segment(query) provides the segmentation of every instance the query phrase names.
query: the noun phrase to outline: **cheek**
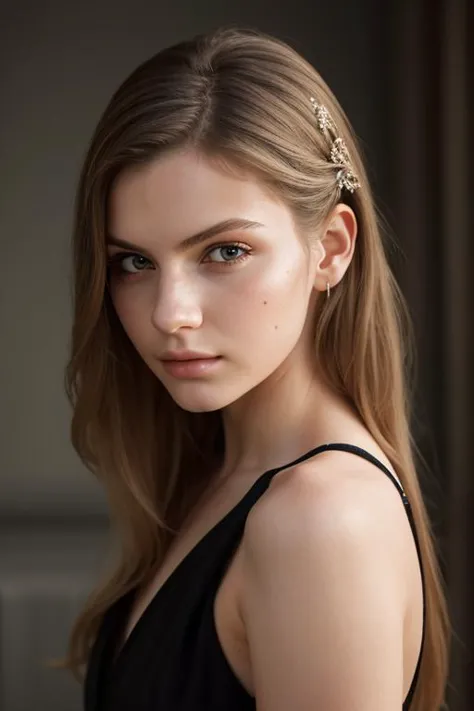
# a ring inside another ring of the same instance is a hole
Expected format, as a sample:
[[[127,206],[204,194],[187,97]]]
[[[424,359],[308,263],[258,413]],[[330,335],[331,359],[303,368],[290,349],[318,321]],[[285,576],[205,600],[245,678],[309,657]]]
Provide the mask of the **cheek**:
[[[125,289],[118,286],[110,286],[110,296],[114,308],[123,328],[134,345],[140,350],[140,345],[145,339],[145,314],[144,310],[140,305],[139,300],[132,298],[130,293]]]
[[[235,334],[240,334],[246,339],[259,342],[259,347],[264,347],[267,342],[270,347],[298,336],[304,324],[308,306],[308,297],[307,276],[301,269],[300,265],[291,266],[283,265],[260,276],[251,278],[239,285],[239,289],[232,293],[232,299],[224,298],[218,306],[221,320],[226,331],[233,329]]]

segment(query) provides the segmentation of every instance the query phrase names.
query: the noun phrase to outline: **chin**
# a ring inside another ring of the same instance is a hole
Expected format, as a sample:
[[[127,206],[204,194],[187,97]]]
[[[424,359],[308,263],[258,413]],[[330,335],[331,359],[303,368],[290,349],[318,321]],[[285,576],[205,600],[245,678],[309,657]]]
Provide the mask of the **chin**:
[[[221,383],[215,387],[209,385],[194,387],[189,383],[181,387],[168,387],[168,392],[178,406],[187,411],[196,413],[201,412],[210,412],[220,410],[238,400],[244,393],[241,391],[235,392],[225,391],[225,387]]]
[[[184,410],[193,413],[217,411],[235,403],[256,387],[262,379],[255,379],[255,375],[249,367],[244,374],[240,373],[228,375],[225,379],[219,378],[181,380],[170,377],[163,377],[163,373],[156,374],[176,404]]]
[[[223,397],[219,397],[218,393],[213,394],[201,392],[190,392],[190,387],[187,393],[184,387],[180,393],[178,389],[168,388],[168,392],[177,405],[186,411],[195,413],[202,412],[212,412],[220,409],[227,403]]]
[[[218,406],[195,405],[188,405],[182,404],[176,401],[179,406],[184,410],[191,413],[205,413],[217,411],[222,408]]]

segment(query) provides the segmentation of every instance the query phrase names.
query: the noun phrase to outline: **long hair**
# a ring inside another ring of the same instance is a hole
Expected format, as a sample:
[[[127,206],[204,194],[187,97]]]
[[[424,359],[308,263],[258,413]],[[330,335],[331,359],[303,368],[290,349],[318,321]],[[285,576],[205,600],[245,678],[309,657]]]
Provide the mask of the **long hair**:
[[[326,106],[348,148],[361,188],[343,199],[354,209],[358,224],[357,247],[347,272],[329,300],[319,300],[314,323],[314,357],[320,372],[333,389],[350,401],[392,464],[410,500],[418,534],[425,579],[426,621],[421,668],[413,707],[415,711],[434,711],[443,703],[447,671],[449,621],[433,537],[417,477],[415,459],[416,446],[411,433],[410,368],[413,352],[413,334],[409,313],[386,257],[381,226],[356,137],[339,103],[317,71],[288,44],[256,30],[226,27],[164,49],[139,66],[117,89],[101,117],[85,157],[76,197],[74,235],[74,313],[70,357],[66,370],[66,392],[73,408],[71,435],[73,446],[86,467],[98,477],[107,494],[113,531],[118,545],[113,563],[87,601],[73,627],[66,665],[80,679],[102,617],[111,604],[133,587],[147,582],[163,559],[175,530],[204,490],[223,457],[223,437],[221,413],[189,413],[180,408],[136,352],[120,324],[109,295],[106,256],[107,199],[112,183],[122,169],[150,162],[170,150],[191,147],[226,170],[247,171],[287,205],[301,234],[312,235],[342,198],[328,154],[327,138],[318,130],[309,97]]]

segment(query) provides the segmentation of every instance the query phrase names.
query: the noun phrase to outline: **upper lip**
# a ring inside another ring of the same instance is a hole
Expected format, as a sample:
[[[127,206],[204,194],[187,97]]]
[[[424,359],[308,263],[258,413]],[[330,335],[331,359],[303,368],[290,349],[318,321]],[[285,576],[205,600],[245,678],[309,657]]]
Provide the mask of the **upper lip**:
[[[170,351],[165,352],[160,358],[161,360],[170,361],[178,361],[200,359],[206,359],[218,357],[213,354],[199,352],[187,350]]]

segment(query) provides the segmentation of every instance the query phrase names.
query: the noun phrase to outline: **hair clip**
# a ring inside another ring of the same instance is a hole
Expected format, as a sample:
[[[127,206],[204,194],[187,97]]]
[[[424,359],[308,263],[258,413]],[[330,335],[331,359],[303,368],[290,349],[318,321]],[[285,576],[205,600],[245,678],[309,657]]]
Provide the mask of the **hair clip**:
[[[336,126],[329,112],[325,106],[317,103],[314,97],[310,97],[319,130],[325,135],[329,135],[332,142],[330,153],[330,161],[337,166],[342,166],[336,175],[336,180],[340,190],[345,189],[352,193],[361,186],[352,166],[348,150],[344,140],[338,136]]]

